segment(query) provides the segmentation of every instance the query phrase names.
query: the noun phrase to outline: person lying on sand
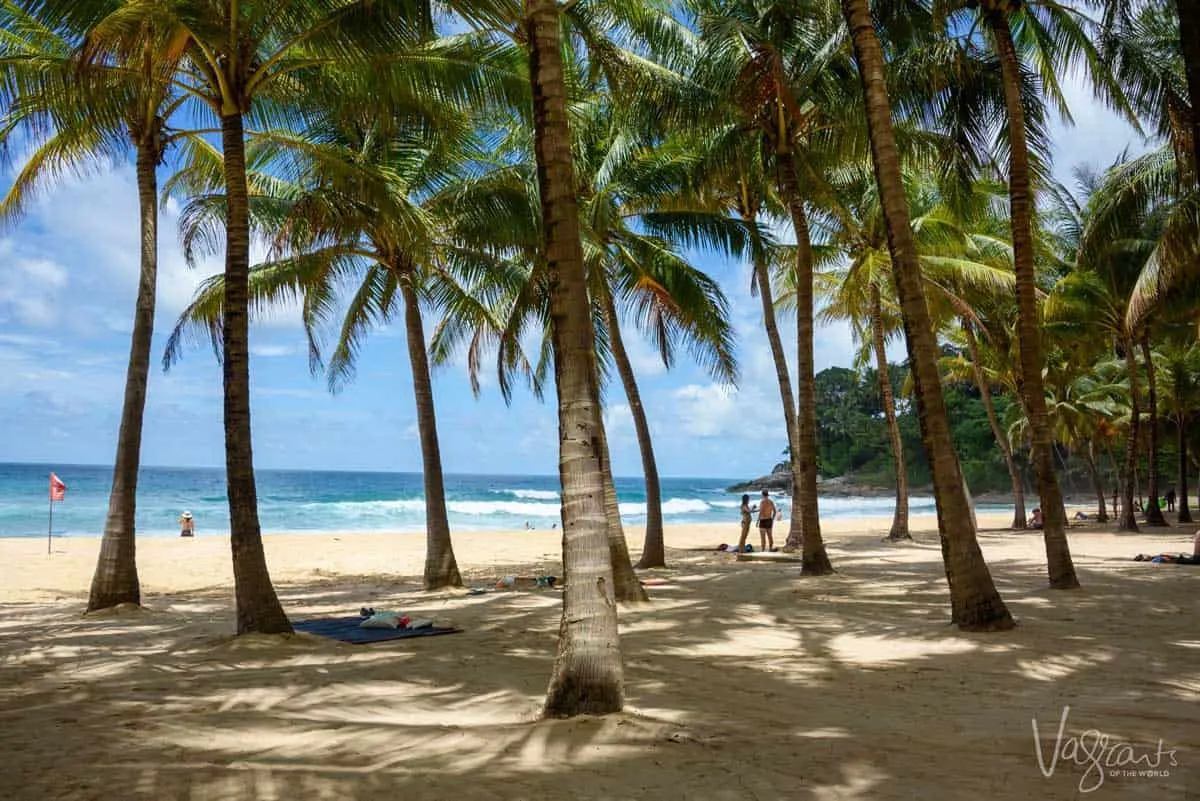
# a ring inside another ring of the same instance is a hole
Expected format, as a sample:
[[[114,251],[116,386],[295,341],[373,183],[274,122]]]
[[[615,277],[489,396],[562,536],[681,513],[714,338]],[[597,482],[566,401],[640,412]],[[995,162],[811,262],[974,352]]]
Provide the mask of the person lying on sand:
[[[1190,565],[1200,565],[1200,558],[1183,554],[1170,554],[1165,553],[1156,555],[1139,554],[1134,557],[1134,561],[1145,562]]]

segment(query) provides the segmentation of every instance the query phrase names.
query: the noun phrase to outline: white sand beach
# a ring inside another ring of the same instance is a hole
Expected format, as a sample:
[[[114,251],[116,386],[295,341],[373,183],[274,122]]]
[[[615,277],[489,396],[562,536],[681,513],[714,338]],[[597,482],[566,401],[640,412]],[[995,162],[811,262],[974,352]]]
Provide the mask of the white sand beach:
[[[736,526],[670,527],[667,570],[649,571],[651,603],[620,610],[628,704],[626,713],[601,719],[536,720],[554,655],[561,601],[553,590],[424,593],[419,586],[425,538],[412,534],[273,534],[265,537],[269,568],[292,619],[353,614],[363,605],[413,612],[464,633],[356,647],[309,635],[233,638],[232,580],[226,539],[144,539],[137,553],[146,609],[82,616],[98,539],[57,539],[49,557],[43,540],[0,541],[0,799],[189,799],[731,799],[1192,799],[1200,792],[1200,568],[1132,562],[1134,553],[1190,550],[1190,529],[1178,528],[1131,536],[1074,528],[1069,537],[1084,589],[1068,593],[1046,590],[1041,536],[998,531],[1005,519],[981,514],[981,543],[998,585],[1020,625],[1008,634],[962,634],[948,625],[947,593],[933,517],[914,518],[914,543],[883,544],[889,519],[831,521],[823,529],[837,576],[803,580],[795,564],[753,564],[707,549],[736,538]],[[557,531],[455,533],[455,548],[467,584],[486,586],[505,574],[562,574]],[[1106,766],[1102,773],[1061,755],[1048,778],[1039,766],[1031,721],[1036,718],[1047,768],[1066,706],[1062,754],[1086,730],[1099,730],[1145,764],[1154,753],[1162,776],[1137,776]],[[642,531],[626,532],[636,552]]]

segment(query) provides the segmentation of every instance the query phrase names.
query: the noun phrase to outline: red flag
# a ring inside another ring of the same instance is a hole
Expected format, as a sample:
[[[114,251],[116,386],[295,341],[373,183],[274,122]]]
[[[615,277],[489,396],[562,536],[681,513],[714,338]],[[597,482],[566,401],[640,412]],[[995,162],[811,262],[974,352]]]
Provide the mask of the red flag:
[[[50,475],[50,487],[49,492],[51,501],[62,501],[65,499],[66,485],[53,471]]]

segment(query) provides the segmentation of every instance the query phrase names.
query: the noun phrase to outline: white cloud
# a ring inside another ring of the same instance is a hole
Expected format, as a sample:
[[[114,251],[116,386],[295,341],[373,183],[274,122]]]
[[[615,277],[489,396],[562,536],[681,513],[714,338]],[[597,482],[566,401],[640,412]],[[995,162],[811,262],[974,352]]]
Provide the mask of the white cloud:
[[[296,355],[300,353],[299,347],[291,345],[265,344],[252,344],[250,347],[250,354],[254,356],[269,358],[275,358]]]
[[[0,241],[0,259],[5,265],[0,271],[0,323],[14,324],[34,328],[49,328],[59,320],[60,297],[67,282],[67,273],[62,267],[53,261],[44,258],[28,257],[18,251],[10,240]]]

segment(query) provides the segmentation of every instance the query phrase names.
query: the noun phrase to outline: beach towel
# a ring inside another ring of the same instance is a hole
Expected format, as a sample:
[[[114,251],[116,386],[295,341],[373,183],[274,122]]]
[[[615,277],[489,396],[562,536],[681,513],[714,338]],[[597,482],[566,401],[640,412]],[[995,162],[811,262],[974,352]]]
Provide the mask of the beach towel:
[[[296,631],[313,634],[353,644],[366,644],[406,638],[458,633],[462,629],[430,626],[419,628],[388,628],[376,629],[359,627],[363,619],[359,616],[345,618],[324,618],[294,622],[293,627]]]

